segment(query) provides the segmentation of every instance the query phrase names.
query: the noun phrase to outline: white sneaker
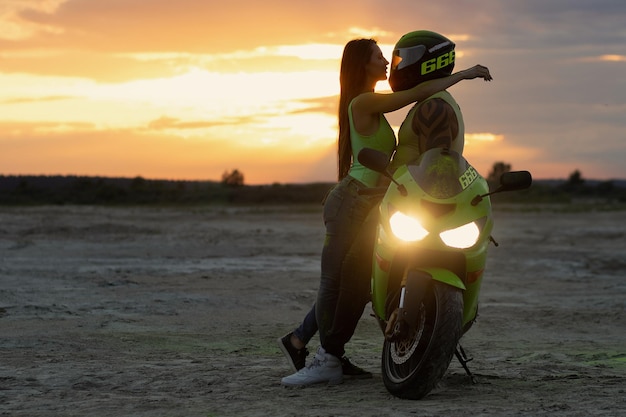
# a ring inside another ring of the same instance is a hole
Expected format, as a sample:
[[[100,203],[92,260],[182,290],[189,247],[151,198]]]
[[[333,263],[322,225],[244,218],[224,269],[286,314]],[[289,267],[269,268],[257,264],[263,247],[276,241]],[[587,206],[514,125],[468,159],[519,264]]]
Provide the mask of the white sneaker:
[[[341,384],[343,380],[343,376],[342,365],[340,359],[330,354],[326,353],[324,349],[320,346],[312,362],[308,366],[289,376],[282,378],[281,384],[285,386],[303,386],[321,383],[327,383],[331,385]]]

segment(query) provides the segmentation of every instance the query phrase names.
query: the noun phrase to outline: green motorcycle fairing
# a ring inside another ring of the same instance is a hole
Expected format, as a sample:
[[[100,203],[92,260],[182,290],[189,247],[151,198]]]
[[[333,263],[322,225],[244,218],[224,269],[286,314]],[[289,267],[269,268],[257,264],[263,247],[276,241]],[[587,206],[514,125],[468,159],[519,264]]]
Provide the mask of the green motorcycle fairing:
[[[435,279],[462,290],[464,299],[464,326],[474,320],[477,311],[479,291],[486,260],[487,248],[493,226],[490,201],[488,197],[474,205],[470,204],[475,196],[488,193],[488,185],[482,176],[458,153],[440,149],[433,149],[423,153],[416,163],[399,167],[393,178],[407,190],[406,197],[395,184],[390,185],[379,207],[380,217],[374,252],[371,284],[373,309],[378,317],[385,320],[390,313],[386,307],[390,291],[396,291],[409,270],[417,269],[427,272]],[[428,235],[418,242],[404,242],[393,234],[389,222],[390,217],[397,211],[420,220],[421,225],[428,231]],[[442,232],[456,228],[474,221],[480,229],[479,238],[473,246],[464,249],[452,248],[444,244],[440,236]]]

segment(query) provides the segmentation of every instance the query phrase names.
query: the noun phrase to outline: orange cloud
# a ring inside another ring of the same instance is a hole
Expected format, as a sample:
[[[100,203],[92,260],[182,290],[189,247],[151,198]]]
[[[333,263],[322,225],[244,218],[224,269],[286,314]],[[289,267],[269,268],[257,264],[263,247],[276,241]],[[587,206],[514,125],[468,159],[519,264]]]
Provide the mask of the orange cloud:
[[[605,54],[607,55],[594,56],[579,58],[578,61],[583,62],[626,62],[626,55],[612,54]]]
[[[55,12],[61,4],[68,0],[51,0],[43,1],[29,0],[17,2],[5,2],[0,9],[0,39],[7,39],[13,41],[25,39],[41,33],[46,34],[57,34],[61,31],[53,25],[40,24],[27,18],[28,13],[36,13],[51,14]]]
[[[603,61],[614,62],[626,62],[626,55],[620,55],[613,54],[609,55],[602,55],[599,59]]]

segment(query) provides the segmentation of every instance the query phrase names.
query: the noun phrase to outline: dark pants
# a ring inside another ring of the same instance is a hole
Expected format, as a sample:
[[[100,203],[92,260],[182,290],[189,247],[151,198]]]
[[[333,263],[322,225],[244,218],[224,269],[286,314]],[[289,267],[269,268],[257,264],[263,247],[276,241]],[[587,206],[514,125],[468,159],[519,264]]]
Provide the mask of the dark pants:
[[[308,312],[303,321],[298,328],[293,331],[294,335],[301,341],[306,345],[308,343],[318,330],[315,310],[315,306],[314,304],[310,311]]]
[[[321,344],[325,351],[337,357],[342,357],[344,353],[344,346],[351,338],[369,297],[370,275],[357,273],[352,268],[360,262],[367,262],[371,268],[371,255],[364,260],[351,252],[351,248],[355,241],[361,241],[360,235],[370,212],[379,200],[370,196],[360,195],[357,190],[364,185],[350,177],[345,177],[329,194],[324,205],[324,221],[326,228],[326,236],[322,252],[321,267],[321,277],[315,309]],[[373,245],[373,238],[369,238],[371,245]]]

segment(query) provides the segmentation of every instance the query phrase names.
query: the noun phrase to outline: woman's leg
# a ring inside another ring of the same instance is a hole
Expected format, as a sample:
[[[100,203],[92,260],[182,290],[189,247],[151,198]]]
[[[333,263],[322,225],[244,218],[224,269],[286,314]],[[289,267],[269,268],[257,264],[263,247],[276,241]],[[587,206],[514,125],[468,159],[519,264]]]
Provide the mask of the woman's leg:
[[[305,317],[303,321],[298,328],[294,330],[293,334],[302,344],[304,348],[308,343],[318,330],[317,319],[316,321],[315,303]],[[293,346],[297,348],[302,348],[299,346]]]
[[[354,317],[360,318],[364,305],[360,302],[339,305],[339,297],[343,286],[346,293],[352,290],[353,283],[343,283],[342,269],[345,257],[365,221],[372,205],[370,200],[358,194],[358,187],[356,182],[348,180],[342,182],[329,196],[324,208],[324,217],[326,228],[326,237],[322,253],[321,272],[321,278],[316,307],[316,314],[322,347],[329,353],[337,357],[343,356],[345,343],[351,337],[355,326]]]

